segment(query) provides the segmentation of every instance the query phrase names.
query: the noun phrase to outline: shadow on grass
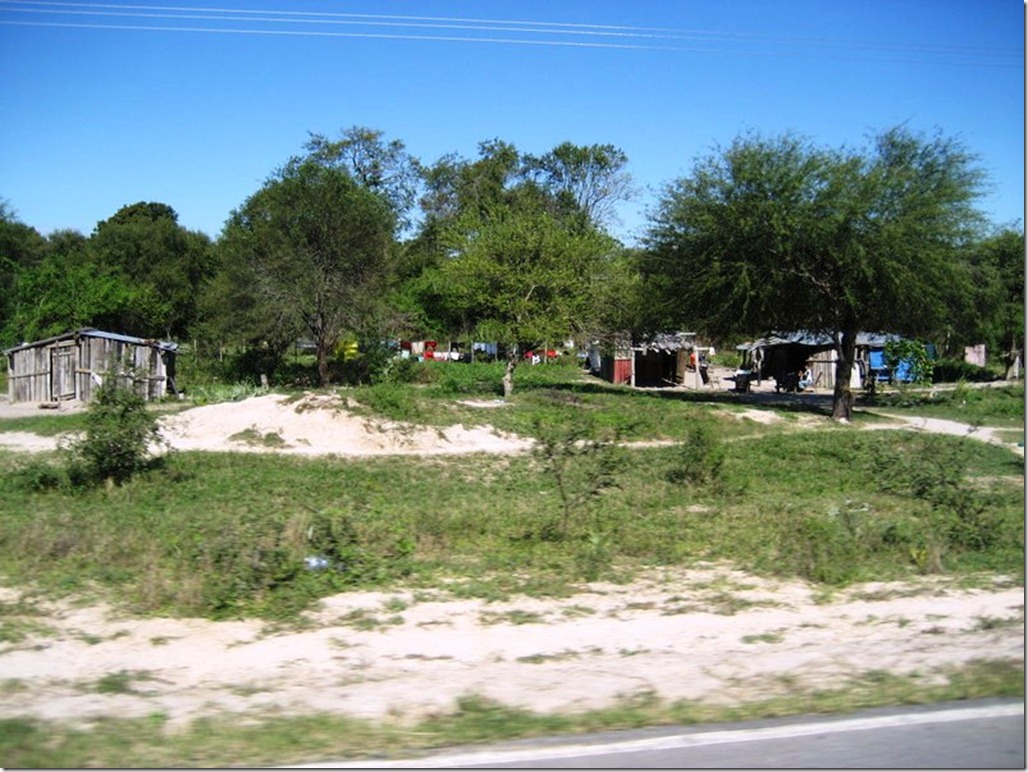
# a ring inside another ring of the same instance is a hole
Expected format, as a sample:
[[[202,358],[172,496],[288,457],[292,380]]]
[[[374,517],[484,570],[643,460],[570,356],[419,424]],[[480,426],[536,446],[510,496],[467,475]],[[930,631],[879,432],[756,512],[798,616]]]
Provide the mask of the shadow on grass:
[[[764,392],[741,393],[733,391],[711,390],[687,390],[676,388],[645,388],[616,385],[603,382],[579,382],[526,384],[520,388],[522,393],[532,392],[563,391],[580,394],[608,395],[631,399],[655,398],[684,403],[737,405],[773,408],[786,411],[827,416],[832,415],[833,397],[829,394],[803,394]],[[854,406],[862,405],[859,396]]]

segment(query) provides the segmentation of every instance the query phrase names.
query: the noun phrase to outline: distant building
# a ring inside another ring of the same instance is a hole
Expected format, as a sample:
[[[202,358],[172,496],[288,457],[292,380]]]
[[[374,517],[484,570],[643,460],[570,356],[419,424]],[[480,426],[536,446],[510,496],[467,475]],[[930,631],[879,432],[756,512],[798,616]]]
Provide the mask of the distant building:
[[[770,379],[781,380],[789,373],[795,373],[808,365],[812,372],[814,388],[834,389],[838,355],[832,338],[829,334],[805,331],[774,333],[766,337],[736,346],[742,356],[742,368],[751,371],[754,380]],[[856,359],[850,378],[850,388],[861,388],[871,376],[878,380],[903,379],[907,368],[900,367],[901,372],[894,374],[886,372],[883,352],[887,342],[902,339],[898,334],[858,333],[856,340]]]

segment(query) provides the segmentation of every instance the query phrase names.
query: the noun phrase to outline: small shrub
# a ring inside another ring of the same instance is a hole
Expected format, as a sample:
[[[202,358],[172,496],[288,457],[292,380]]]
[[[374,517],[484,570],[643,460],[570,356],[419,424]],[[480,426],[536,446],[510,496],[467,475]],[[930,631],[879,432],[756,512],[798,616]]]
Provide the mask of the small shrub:
[[[68,475],[66,470],[47,461],[33,458],[14,469],[14,476],[17,482],[23,489],[36,493],[63,488],[68,482]]]
[[[998,533],[998,525],[990,515],[991,505],[989,494],[971,485],[966,479],[965,471],[970,450],[966,441],[954,444],[933,436],[925,438],[920,447],[909,449],[905,452],[894,451],[880,455],[875,462],[878,484],[883,491],[908,495],[929,504],[932,511],[930,521],[924,524],[930,528],[929,541],[940,536],[944,543],[950,546],[975,550],[988,548],[994,543]]]
[[[906,376],[911,382],[921,384],[931,382],[934,363],[930,357],[924,344],[911,340],[901,339],[888,341],[884,348],[884,358],[886,365],[892,373],[897,373],[905,366]]]
[[[811,581],[832,585],[844,585],[853,578],[857,564],[858,543],[844,523],[837,519],[811,515],[800,515],[787,518],[782,536],[783,548],[779,557],[783,565],[789,565],[796,574]]]
[[[672,464],[665,474],[667,481],[673,484],[699,485],[720,483],[725,456],[725,450],[720,439],[707,424],[702,423],[689,429],[686,439],[675,446]]]
[[[373,385],[358,387],[352,393],[357,402],[373,413],[398,421],[417,421],[422,417],[415,391],[408,385],[392,382],[381,382]]]
[[[279,618],[295,615],[316,599],[332,592],[359,585],[371,585],[408,574],[415,543],[398,529],[372,534],[348,514],[332,509],[323,511],[303,510],[282,521],[275,522],[260,516],[238,521],[234,525],[205,535],[195,546],[194,573],[203,577],[200,604],[205,613],[221,618],[252,611],[266,617]]]
[[[107,481],[120,485],[152,464],[151,445],[162,443],[157,416],[148,411],[145,401],[133,391],[119,386],[115,377],[107,377],[87,410],[85,435],[81,438],[64,447],[69,456],[69,477],[75,486],[88,486]]]
[[[573,424],[548,425],[538,419],[535,424],[535,433],[538,439],[532,454],[558,490],[561,512],[559,520],[547,522],[538,535],[551,540],[562,540],[570,536],[573,530],[583,531],[582,522],[590,502],[609,488],[616,487],[619,459],[619,433],[601,437],[590,420],[581,420]]]

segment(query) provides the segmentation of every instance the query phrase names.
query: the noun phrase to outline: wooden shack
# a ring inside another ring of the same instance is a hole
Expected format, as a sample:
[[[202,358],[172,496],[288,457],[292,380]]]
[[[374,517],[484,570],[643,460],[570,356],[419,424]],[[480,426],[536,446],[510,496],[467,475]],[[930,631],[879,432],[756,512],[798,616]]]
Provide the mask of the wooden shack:
[[[175,383],[175,359],[177,344],[84,328],[35,342],[27,343],[5,350],[8,367],[8,392],[11,403],[33,402],[43,404],[75,400],[89,402],[106,377],[115,377],[122,386],[132,389],[145,400],[158,400],[177,391]]]
[[[794,331],[790,332],[777,332],[758,340],[740,344],[736,348],[742,355],[742,368],[752,372],[752,377],[758,381],[769,378],[781,382],[787,373],[795,373],[810,365],[815,389],[834,389],[838,356],[832,336],[824,332]],[[872,371],[872,360],[883,351],[886,343],[891,340],[899,340],[900,336],[891,334],[859,332],[857,336],[855,353],[856,357],[850,378],[850,388],[861,388]]]
[[[702,348],[696,345],[696,333],[686,332],[661,333],[632,341],[626,334],[617,338],[614,345],[602,350],[597,343],[591,347],[587,358],[592,373],[616,385],[623,384],[641,388],[672,387],[685,384],[690,354]]]

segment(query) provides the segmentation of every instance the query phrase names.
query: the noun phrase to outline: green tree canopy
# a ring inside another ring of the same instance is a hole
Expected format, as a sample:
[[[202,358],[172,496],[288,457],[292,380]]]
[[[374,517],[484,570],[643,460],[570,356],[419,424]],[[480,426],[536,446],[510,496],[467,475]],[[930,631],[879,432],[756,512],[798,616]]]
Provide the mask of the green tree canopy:
[[[19,302],[15,287],[24,275],[32,271],[44,257],[46,250],[46,239],[33,228],[21,222],[5,200],[0,199],[0,286],[7,289],[0,293],[0,330],[7,345],[25,341],[26,335],[13,318],[17,313]]]
[[[121,321],[138,309],[140,301],[133,287],[114,271],[99,269],[90,261],[89,241],[77,231],[62,230],[53,232],[47,239],[45,255],[36,267],[19,271],[11,287],[14,300],[14,310],[8,324],[8,336],[23,341],[36,340],[83,327],[96,327],[102,329],[118,329]]]
[[[988,351],[997,353],[1005,366],[1007,377],[1012,377],[1015,366],[1023,366],[1025,327],[1025,239],[1023,231],[1008,227],[991,234],[971,246],[967,263],[970,284],[974,288],[969,297],[970,316],[961,332],[961,343],[970,344],[985,342]]]
[[[453,223],[443,238],[450,255],[424,278],[440,312],[449,315],[451,327],[472,332],[478,339],[501,342],[507,351],[507,365],[503,383],[505,397],[513,392],[513,376],[523,348],[552,344],[584,332],[602,315],[598,301],[612,275],[616,242],[595,229],[570,228],[546,210],[500,204],[479,212],[470,212]]]
[[[421,184],[421,166],[419,161],[408,153],[402,140],[385,141],[384,132],[365,127],[355,126],[340,132],[339,138],[334,140],[313,132],[305,146],[307,160],[321,165],[339,168],[346,171],[359,185],[381,197],[389,203],[402,229],[411,226],[410,214],[415,205]]]
[[[372,333],[381,317],[383,293],[390,273],[395,217],[388,201],[359,184],[345,169],[309,158],[294,158],[230,216],[218,245],[226,268],[219,281],[221,313],[226,326],[250,341],[265,332],[269,338],[289,341],[306,334],[316,343],[320,383],[327,385],[330,379],[329,358],[343,333]]]
[[[417,237],[404,246],[401,273],[406,282],[398,298],[411,321],[409,326],[436,334],[466,335],[481,329],[482,307],[453,297],[452,286],[455,256],[461,265],[478,248],[491,253],[496,263],[523,259],[518,247],[500,249],[497,244],[516,238],[513,232],[534,222],[539,228],[545,251],[552,252],[555,235],[588,251],[595,250],[605,258],[592,269],[599,271],[594,282],[583,276],[573,289],[579,300],[588,289],[592,301],[584,304],[591,314],[600,304],[596,293],[603,290],[611,300],[620,298],[611,278],[628,279],[624,260],[615,272],[618,248],[603,230],[614,204],[630,195],[630,181],[624,167],[628,158],[611,144],[582,147],[565,142],[542,156],[523,155],[512,143],[495,139],[479,143],[477,159],[469,160],[451,153],[423,170],[425,192],[421,200],[424,219]],[[549,340],[561,339],[599,323],[594,315],[585,315],[569,325],[566,315],[556,314],[565,328]],[[540,342],[529,335],[516,343],[535,345]],[[476,239],[483,239],[478,247],[471,246]]]
[[[523,160],[526,176],[552,195],[566,213],[578,213],[599,228],[616,219],[615,206],[634,197],[633,183],[626,169],[628,158],[622,150],[610,144],[581,146],[565,141],[541,156],[526,156]]]
[[[123,207],[111,217],[98,223],[90,239],[90,250],[95,267],[100,273],[118,275],[135,299],[114,324],[118,331],[143,336],[185,337],[197,315],[197,298],[214,271],[212,248],[209,238],[204,233],[188,231],[177,223],[178,216],[169,205],[152,202],[141,202]]]
[[[804,329],[831,333],[838,355],[833,417],[848,421],[853,403],[849,385],[858,331],[886,331],[915,336],[933,332],[947,320],[954,286],[961,282],[960,249],[974,238],[982,219],[973,206],[983,178],[972,157],[959,142],[937,135],[926,138],[895,127],[876,136],[870,148],[860,151],[822,149],[791,135],[770,139],[754,136],[736,139],[728,149],[698,160],[690,174],[669,184],[651,221],[641,265],[649,296],[654,299],[659,324],[683,324],[720,335]]]

